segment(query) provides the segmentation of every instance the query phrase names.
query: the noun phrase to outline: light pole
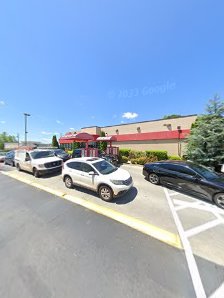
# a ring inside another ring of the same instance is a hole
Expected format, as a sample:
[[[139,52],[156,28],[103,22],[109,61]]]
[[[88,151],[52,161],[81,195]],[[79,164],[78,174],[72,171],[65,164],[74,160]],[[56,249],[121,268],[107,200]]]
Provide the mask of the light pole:
[[[25,121],[25,147],[27,144],[27,132],[28,134],[27,127],[27,117],[32,115],[28,114],[29,113],[24,113]]]

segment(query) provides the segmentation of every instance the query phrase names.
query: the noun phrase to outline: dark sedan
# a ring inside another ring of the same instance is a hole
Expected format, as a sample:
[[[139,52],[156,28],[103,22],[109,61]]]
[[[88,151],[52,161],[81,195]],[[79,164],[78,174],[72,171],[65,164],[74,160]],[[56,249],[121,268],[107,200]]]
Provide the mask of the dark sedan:
[[[145,164],[143,170],[143,175],[153,184],[161,184],[175,188],[178,190],[189,193],[207,200],[213,201],[217,206],[224,209],[224,177],[209,169],[201,165],[196,164],[191,162],[169,161],[164,161],[162,162],[157,162],[153,163]]]
[[[6,154],[4,163],[7,165],[7,164],[13,166],[15,166],[15,151],[8,151],[10,152],[6,152],[8,153]]]
[[[70,155],[63,150],[61,149],[55,149],[53,150],[55,155],[56,156],[62,159],[64,162],[68,160],[69,158],[70,160]]]

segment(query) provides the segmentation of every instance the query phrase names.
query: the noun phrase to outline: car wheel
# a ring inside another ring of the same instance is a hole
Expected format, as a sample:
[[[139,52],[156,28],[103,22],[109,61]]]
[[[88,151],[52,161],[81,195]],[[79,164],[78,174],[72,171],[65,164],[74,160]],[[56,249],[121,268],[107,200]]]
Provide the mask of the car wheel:
[[[64,180],[65,184],[66,187],[71,189],[72,187],[73,189],[73,182],[71,177],[69,176],[65,176]]]
[[[18,171],[21,171],[20,165],[18,164],[17,163],[16,167]]]
[[[113,198],[113,193],[110,187],[109,187],[105,185],[104,185],[100,187],[99,190],[99,194],[101,199],[108,202],[112,200]]]
[[[35,168],[34,167],[33,172],[34,177],[38,178],[39,176],[39,171]]]
[[[160,182],[160,180],[157,174],[153,173],[152,173],[148,175],[148,180],[153,184],[158,185]]]
[[[214,203],[219,207],[223,209],[224,209],[224,193],[219,193],[215,195],[213,199]]]

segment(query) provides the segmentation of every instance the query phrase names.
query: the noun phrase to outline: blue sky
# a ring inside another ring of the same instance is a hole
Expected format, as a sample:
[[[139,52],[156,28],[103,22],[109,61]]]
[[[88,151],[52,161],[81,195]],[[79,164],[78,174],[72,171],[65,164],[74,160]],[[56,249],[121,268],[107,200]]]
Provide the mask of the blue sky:
[[[189,114],[202,113],[208,100],[217,93],[224,98],[224,42],[223,35],[224,21],[223,16],[224,6],[223,1],[163,0],[132,0],[128,1],[108,0],[38,0],[0,1],[0,132],[5,131],[15,135],[20,132],[21,139],[24,139],[24,111],[31,114],[28,120],[28,139],[46,141],[52,137],[52,133],[62,134],[72,128],[77,130],[82,127],[94,125],[102,126],[161,118],[167,114]]]

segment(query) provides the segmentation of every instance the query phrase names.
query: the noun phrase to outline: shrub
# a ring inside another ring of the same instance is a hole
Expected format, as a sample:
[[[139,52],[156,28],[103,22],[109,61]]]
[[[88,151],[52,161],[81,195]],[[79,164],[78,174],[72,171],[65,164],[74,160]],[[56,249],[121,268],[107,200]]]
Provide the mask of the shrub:
[[[131,150],[129,153],[129,157],[130,159],[137,158],[135,159],[142,157],[146,157],[146,153],[143,151],[139,151]]]
[[[171,160],[182,160],[182,158],[178,156],[168,156],[168,159]]]
[[[129,157],[129,152],[130,154],[131,149],[119,149],[119,155],[122,156]]]
[[[137,164],[137,159],[136,158],[132,158],[131,160],[130,158],[131,163],[133,164]]]
[[[163,150],[147,150],[146,153],[147,158],[149,156],[156,156],[158,160],[167,160],[168,158],[168,156],[167,151]]]
[[[128,157],[124,156],[121,156],[121,163],[127,163],[128,161]]]

